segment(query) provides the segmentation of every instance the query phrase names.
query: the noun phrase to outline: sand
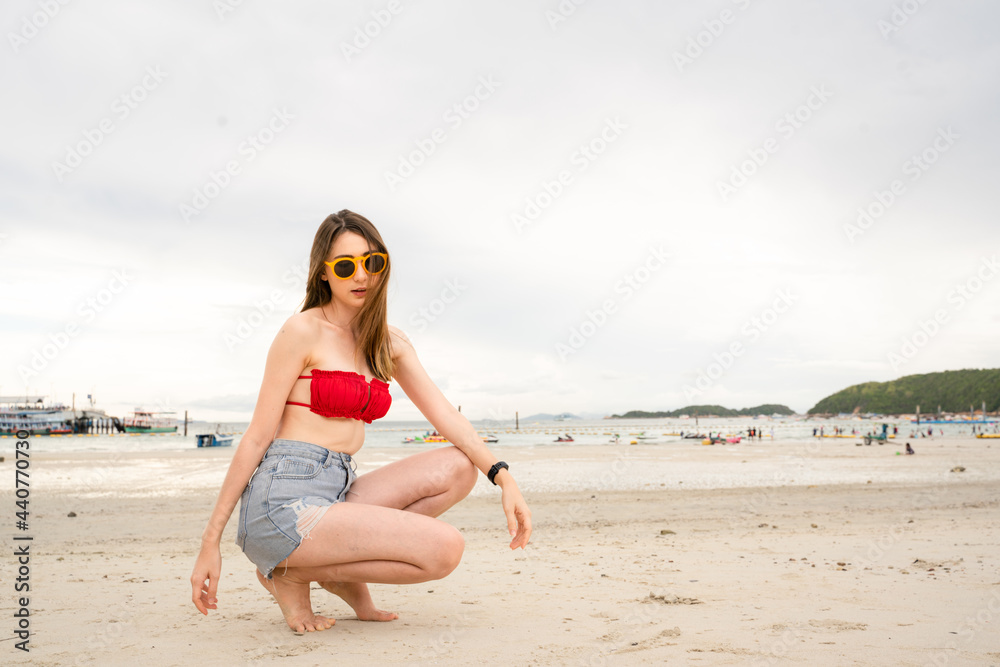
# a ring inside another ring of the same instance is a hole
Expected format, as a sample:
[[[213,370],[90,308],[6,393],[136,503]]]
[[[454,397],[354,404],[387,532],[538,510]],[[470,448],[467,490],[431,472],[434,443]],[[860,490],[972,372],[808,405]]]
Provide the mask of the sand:
[[[706,447],[685,442],[645,445],[497,448],[517,476],[534,514],[535,533],[527,551],[510,552],[497,490],[482,478],[471,496],[442,517],[463,531],[467,545],[461,566],[445,580],[407,586],[372,585],[379,607],[399,612],[400,620],[384,624],[355,621],[347,605],[318,588],[313,592],[314,608],[338,619],[331,630],[296,637],[288,630],[275,603],[254,579],[253,567],[234,544],[234,520],[224,535],[219,609],[206,618],[195,612],[188,581],[201,534],[233,449],[111,454],[88,452],[38,454],[32,460],[31,533],[31,653],[25,655],[5,639],[3,662],[27,660],[36,665],[115,664],[186,665],[339,664],[463,665],[496,661],[517,665],[747,664],[870,665],[1000,665],[1000,443],[955,438],[913,441],[917,456],[896,456],[904,443],[856,448],[850,439],[817,445],[806,441]],[[359,474],[412,451],[387,448],[361,452]],[[12,442],[5,443],[3,505],[13,510]],[[14,608],[12,559],[0,577],[6,609]],[[8,530],[7,553],[16,544]]]

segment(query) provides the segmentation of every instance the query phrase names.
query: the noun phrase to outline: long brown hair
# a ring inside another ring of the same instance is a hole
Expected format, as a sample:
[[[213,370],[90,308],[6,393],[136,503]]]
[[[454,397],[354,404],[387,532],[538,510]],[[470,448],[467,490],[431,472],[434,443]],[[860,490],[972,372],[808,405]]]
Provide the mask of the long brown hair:
[[[310,264],[305,301],[300,312],[315,307],[322,307],[332,300],[332,292],[328,282],[322,279],[326,266],[325,261],[337,237],[346,232],[353,232],[365,238],[372,252],[389,253],[378,231],[368,219],[345,208],[338,213],[329,215],[322,223],[316,233],[310,254]],[[355,361],[358,354],[363,352],[374,376],[386,382],[390,380],[395,370],[391,354],[387,318],[387,289],[391,268],[391,259],[381,273],[374,290],[368,289],[363,305],[352,322],[355,327],[358,344],[355,351]]]

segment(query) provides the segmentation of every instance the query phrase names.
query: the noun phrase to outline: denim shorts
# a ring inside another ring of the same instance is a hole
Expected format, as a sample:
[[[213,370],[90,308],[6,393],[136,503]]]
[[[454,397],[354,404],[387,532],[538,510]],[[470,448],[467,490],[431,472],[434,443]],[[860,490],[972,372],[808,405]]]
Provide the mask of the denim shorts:
[[[289,556],[309,534],[332,504],[345,501],[347,492],[356,477],[351,456],[316,445],[296,440],[274,439],[241,495],[236,544],[269,580],[276,565]]]

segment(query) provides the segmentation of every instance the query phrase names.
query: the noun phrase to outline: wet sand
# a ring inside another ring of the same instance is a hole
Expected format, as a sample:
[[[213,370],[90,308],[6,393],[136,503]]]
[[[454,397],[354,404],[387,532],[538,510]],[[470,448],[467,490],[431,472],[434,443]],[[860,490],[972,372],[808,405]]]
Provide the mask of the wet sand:
[[[252,565],[234,544],[234,520],[224,535],[219,610],[204,618],[191,605],[189,578],[200,536],[233,449],[111,455],[92,452],[38,455],[32,462],[31,654],[25,656],[8,641],[2,650],[40,665],[106,664],[209,665],[256,664],[465,664],[490,661],[530,665],[735,664],[1000,665],[1000,443],[955,438],[913,441],[917,456],[895,456],[904,443],[856,448],[850,439],[817,445],[808,441],[705,447],[684,442],[644,445],[497,448],[516,474],[534,514],[535,534],[527,551],[510,552],[497,490],[482,478],[471,496],[441,518],[460,528],[467,541],[462,565],[445,580],[407,586],[372,585],[373,596],[381,608],[399,612],[400,620],[384,624],[358,622],[342,601],[315,587],[314,609],[338,619],[331,630],[296,637],[286,628],[276,605],[255,581]],[[359,474],[413,451],[387,448],[361,452]],[[13,567],[6,567],[0,582],[13,601]],[[14,479],[9,447],[0,474]],[[8,508],[14,506],[10,483],[2,496]]]

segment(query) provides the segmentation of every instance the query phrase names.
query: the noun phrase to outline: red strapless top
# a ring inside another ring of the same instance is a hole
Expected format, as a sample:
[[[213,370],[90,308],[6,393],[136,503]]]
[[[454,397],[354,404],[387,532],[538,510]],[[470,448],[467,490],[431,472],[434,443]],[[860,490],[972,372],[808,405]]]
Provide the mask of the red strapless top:
[[[388,390],[388,383],[374,377],[369,384],[360,373],[345,371],[329,371],[313,369],[310,376],[299,376],[299,379],[310,379],[311,405],[286,400],[286,404],[303,406],[309,408],[311,412],[326,417],[348,418],[362,420],[369,424],[374,420],[384,417],[391,404],[391,397]]]

